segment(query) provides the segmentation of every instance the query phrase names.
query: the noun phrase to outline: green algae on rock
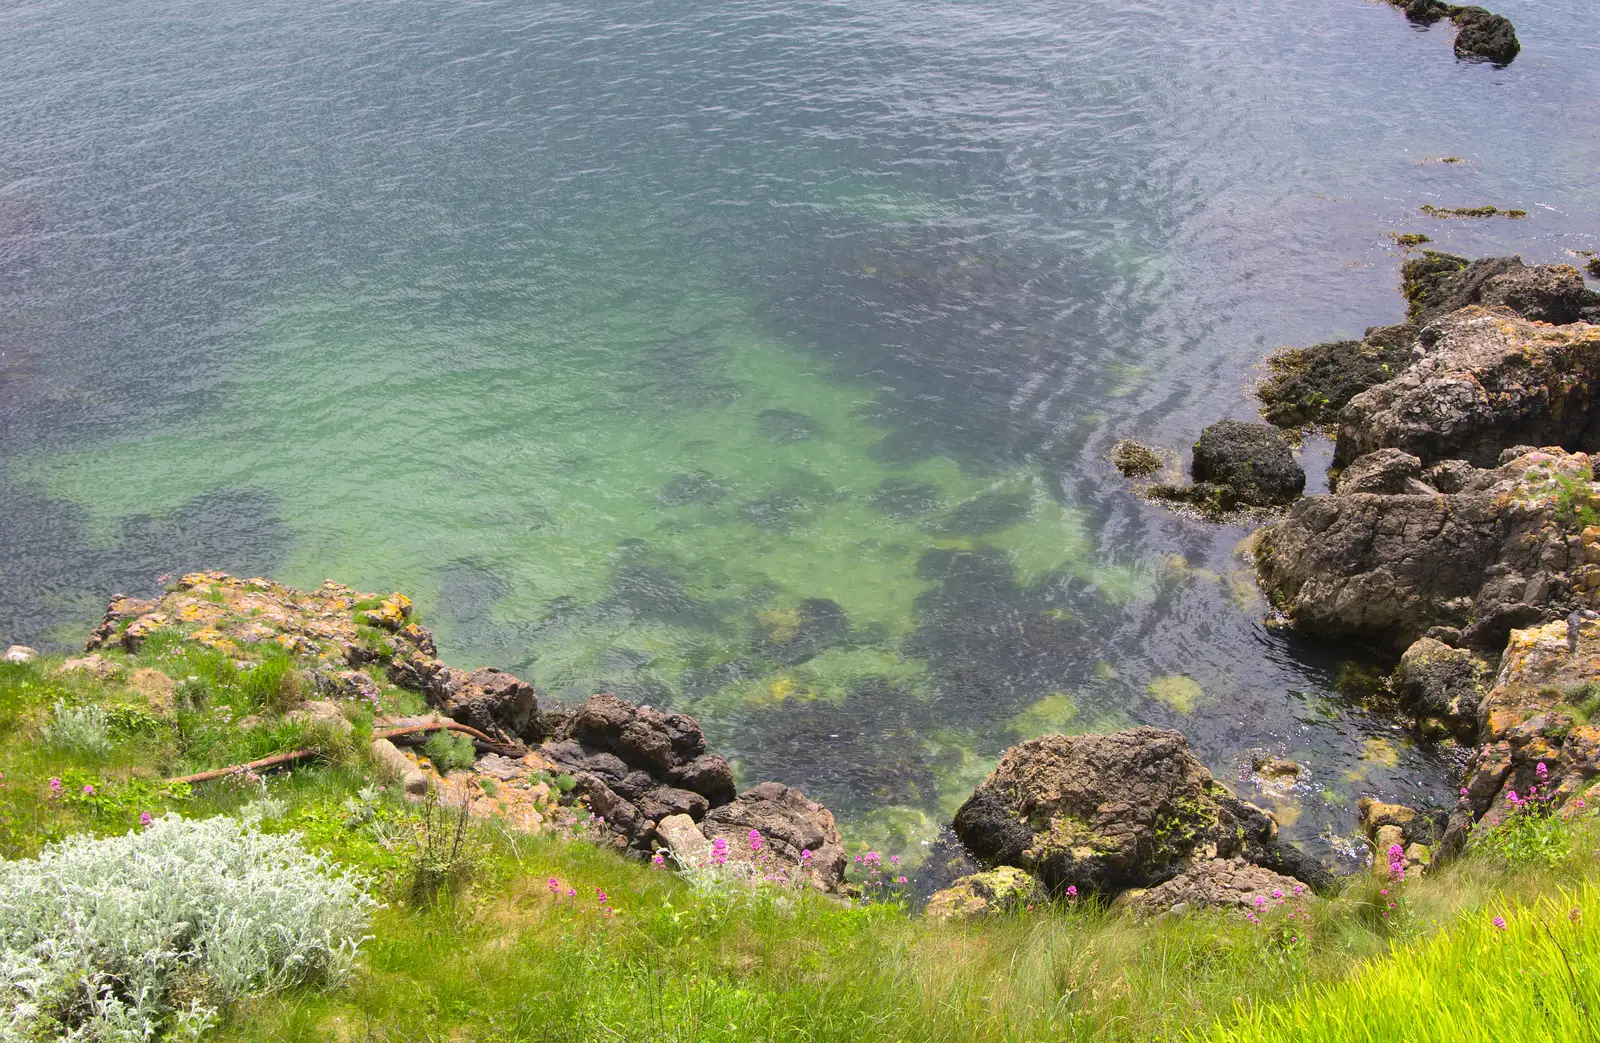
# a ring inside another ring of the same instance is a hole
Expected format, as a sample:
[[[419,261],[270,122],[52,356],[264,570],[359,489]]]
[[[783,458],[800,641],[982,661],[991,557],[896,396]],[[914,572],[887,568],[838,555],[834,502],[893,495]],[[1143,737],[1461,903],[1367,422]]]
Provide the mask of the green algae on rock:
[[[1284,428],[1331,423],[1353,396],[1398,374],[1413,358],[1416,327],[1408,325],[1369,328],[1362,340],[1329,342],[1303,348],[1289,347],[1272,353],[1266,360],[1271,375],[1255,391],[1263,405],[1262,416],[1271,423]]]

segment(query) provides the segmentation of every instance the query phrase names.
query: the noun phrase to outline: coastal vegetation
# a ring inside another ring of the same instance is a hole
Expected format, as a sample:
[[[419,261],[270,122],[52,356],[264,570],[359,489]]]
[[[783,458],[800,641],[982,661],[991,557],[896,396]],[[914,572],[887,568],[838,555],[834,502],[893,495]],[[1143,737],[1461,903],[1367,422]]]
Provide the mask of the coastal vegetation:
[[[288,1040],[1172,1040],[1582,1038],[1600,958],[1590,925],[1600,916],[1600,896],[1587,880],[1600,868],[1600,822],[1532,810],[1486,829],[1462,859],[1419,878],[1405,871],[1350,880],[1325,898],[1301,891],[1266,900],[1258,910],[1199,910],[1138,918],[1125,908],[1069,894],[963,922],[917,915],[904,890],[873,888],[872,859],[854,863],[842,898],[785,883],[752,883],[713,864],[636,863],[599,845],[585,822],[529,833],[448,806],[408,801],[360,740],[371,729],[371,704],[346,704],[348,728],[304,726],[272,708],[276,684],[244,683],[232,659],[196,643],[153,633],[136,656],[112,650],[87,667],[63,670],[59,659],[0,664],[0,853],[12,878],[28,874],[31,859],[123,850],[183,829],[190,843],[272,845],[287,865],[305,863],[318,885],[280,923],[313,910],[325,888],[358,886],[345,926],[319,950],[361,958],[305,973],[264,970],[221,978],[221,957],[197,944],[172,957],[160,1022],[171,1039]],[[321,742],[321,753],[279,776],[238,773],[202,785],[165,784],[166,776]],[[130,869],[109,856],[94,856],[112,902],[133,900],[132,873],[161,871],[168,845]],[[414,694],[386,687],[377,702],[383,713],[412,708]],[[23,904],[13,888],[3,901],[9,917]],[[49,1017],[81,1016],[58,1002]]]

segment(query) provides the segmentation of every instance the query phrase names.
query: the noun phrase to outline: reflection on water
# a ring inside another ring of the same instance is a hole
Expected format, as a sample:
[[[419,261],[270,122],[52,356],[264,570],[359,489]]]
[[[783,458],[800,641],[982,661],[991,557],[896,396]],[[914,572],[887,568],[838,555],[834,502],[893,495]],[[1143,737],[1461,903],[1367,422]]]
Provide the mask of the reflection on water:
[[[607,12],[507,3],[189,5],[161,0],[131,9],[0,12],[0,103],[17,116],[0,154],[0,412],[0,639],[67,643],[89,626],[109,592],[149,590],[157,573],[198,566],[412,592],[452,662],[507,666],[563,699],[601,688],[695,712],[744,776],[796,782],[837,810],[855,838],[912,855],[1009,744],[1037,734],[1145,722],[1181,728],[1213,768],[1274,808],[1296,837],[1348,831],[1359,794],[1440,800],[1449,793],[1450,751],[1418,746],[1364,706],[1359,654],[1267,631],[1234,526],[1204,527],[1137,502],[1102,456],[1122,436],[1185,446],[1210,419],[1248,415],[1251,368],[1270,346],[1338,336],[1399,315],[1388,230],[1424,230],[1458,253],[1519,250],[1532,262],[1595,246],[1600,125],[1567,111],[1600,77],[1574,40],[1585,13],[1575,0],[1509,9],[1527,50],[1510,70],[1455,64],[1447,48],[1423,49],[1391,11],[1363,3],[1145,6],[1008,0],[981,5],[762,3],[728,12],[675,3]],[[1533,211],[1526,223],[1427,222],[1417,207],[1490,203]],[[1293,790],[1261,790],[1249,769],[1258,752],[1292,756],[1311,768]]]

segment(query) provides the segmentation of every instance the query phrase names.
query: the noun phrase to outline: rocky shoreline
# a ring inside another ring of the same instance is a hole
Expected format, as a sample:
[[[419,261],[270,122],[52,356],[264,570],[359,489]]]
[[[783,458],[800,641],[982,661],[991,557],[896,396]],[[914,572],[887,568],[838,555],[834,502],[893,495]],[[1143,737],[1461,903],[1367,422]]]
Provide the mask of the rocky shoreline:
[[[1242,508],[1277,506],[1250,540],[1259,581],[1281,624],[1314,638],[1352,640],[1401,655],[1387,686],[1418,736],[1472,748],[1457,806],[1446,816],[1369,802],[1361,826],[1377,847],[1399,845],[1412,865],[1460,850],[1475,822],[1534,805],[1539,812],[1570,814],[1600,794],[1600,729],[1589,723],[1600,681],[1600,491],[1590,454],[1600,448],[1600,299],[1570,265],[1525,265],[1519,257],[1469,259],[1425,250],[1402,264],[1401,278],[1408,322],[1369,328],[1362,339],[1285,349],[1268,358],[1269,376],[1257,390],[1268,425],[1225,420],[1207,429],[1194,449],[1194,486],[1150,486],[1152,498],[1203,505],[1211,517]],[[1322,431],[1335,439],[1329,494],[1299,498],[1303,480],[1284,467],[1285,432]],[[1218,441],[1231,456],[1230,470],[1217,475]],[[1274,496],[1261,496],[1262,476],[1274,477]]]
[[[1259,392],[1269,424],[1225,420],[1206,429],[1193,451],[1192,486],[1148,485],[1148,495],[1218,513],[1244,511],[1266,520],[1252,539],[1258,577],[1280,624],[1319,638],[1353,639],[1400,653],[1388,687],[1419,737],[1473,747],[1457,805],[1446,814],[1364,800],[1360,827],[1395,867],[1420,871],[1463,846],[1474,823],[1508,805],[1565,814],[1600,796],[1600,492],[1588,452],[1600,447],[1600,302],[1575,268],[1422,252],[1402,267],[1409,322],[1369,329],[1364,339],[1279,351]],[[185,575],[155,599],[114,598],[71,670],[117,671],[107,652],[139,653],[150,640],[198,643],[248,671],[285,656],[303,681],[277,715],[348,732],[353,708],[375,714],[371,763],[415,798],[435,791],[479,816],[499,816],[515,828],[580,833],[621,854],[686,866],[759,860],[759,874],[848,894],[846,848],[831,812],[793,787],[765,781],[740,792],[728,761],[710,749],[697,721],[600,692],[576,707],[542,700],[531,684],[494,667],[462,672],[445,664],[404,594],[370,595],[330,582],[309,593],[269,580],[210,572]],[[1195,758],[1178,732],[1133,727],[1110,735],[1044,736],[1014,745],[953,817],[953,836],[929,863],[944,886],[927,898],[930,915],[960,918],[1047,900],[1101,899],[1146,915],[1214,905],[1253,912],[1265,902],[1332,889],[1330,870],[1280,838],[1273,814],[1238,799]],[[1330,493],[1304,498],[1306,479],[1288,440],[1296,429],[1320,429],[1336,437]],[[475,757],[447,765],[420,747],[435,721],[474,735]],[[1131,477],[1159,470],[1161,453],[1120,442],[1113,461]],[[411,692],[416,712],[399,712],[392,691]]]

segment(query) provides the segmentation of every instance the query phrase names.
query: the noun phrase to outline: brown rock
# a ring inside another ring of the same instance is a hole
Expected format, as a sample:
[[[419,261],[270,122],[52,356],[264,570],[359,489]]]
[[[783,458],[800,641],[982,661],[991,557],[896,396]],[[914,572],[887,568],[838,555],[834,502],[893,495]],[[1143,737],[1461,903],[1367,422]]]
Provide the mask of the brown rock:
[[[807,798],[798,790],[775,782],[763,782],[739,795],[733,802],[711,809],[701,823],[702,832],[711,840],[727,840],[730,859],[753,860],[749,839],[750,830],[757,830],[763,839],[763,851],[790,873],[803,873],[822,891],[836,891],[842,881],[847,858],[832,814],[825,807]]]

